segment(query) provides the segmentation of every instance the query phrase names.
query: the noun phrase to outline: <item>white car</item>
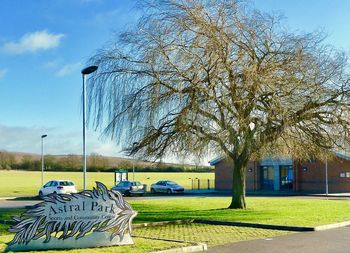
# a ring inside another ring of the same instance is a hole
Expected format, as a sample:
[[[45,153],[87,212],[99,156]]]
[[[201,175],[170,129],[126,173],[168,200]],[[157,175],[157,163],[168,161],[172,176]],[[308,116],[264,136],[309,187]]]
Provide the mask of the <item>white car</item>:
[[[64,180],[54,180],[47,182],[45,185],[40,188],[39,193],[39,197],[41,197],[52,193],[63,194],[77,193],[76,187],[72,181]]]
[[[170,194],[175,193],[183,193],[185,188],[175,182],[170,180],[161,180],[163,181],[159,181],[156,183],[151,185],[151,193],[159,193],[161,192]]]

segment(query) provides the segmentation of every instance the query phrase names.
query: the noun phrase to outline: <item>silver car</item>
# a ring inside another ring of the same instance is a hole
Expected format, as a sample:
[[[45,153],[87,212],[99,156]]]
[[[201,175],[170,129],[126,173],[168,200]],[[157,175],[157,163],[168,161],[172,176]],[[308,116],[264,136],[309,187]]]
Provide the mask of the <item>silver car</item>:
[[[163,181],[159,181],[156,183],[151,185],[151,192],[154,193],[166,193],[170,194],[175,193],[183,193],[185,188],[175,182],[170,180],[161,180]]]
[[[126,196],[135,195],[140,195],[142,196],[145,192],[145,190],[143,184],[140,183],[142,182],[136,181],[122,181],[118,183],[118,184],[111,188],[111,189],[115,191],[119,191],[121,193]]]

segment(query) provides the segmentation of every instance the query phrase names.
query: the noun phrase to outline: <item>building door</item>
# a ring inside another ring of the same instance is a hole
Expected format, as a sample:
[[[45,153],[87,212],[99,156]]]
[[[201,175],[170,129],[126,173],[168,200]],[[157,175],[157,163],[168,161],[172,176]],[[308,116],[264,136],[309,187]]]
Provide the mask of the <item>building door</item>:
[[[280,190],[293,190],[293,183],[294,179],[293,172],[293,167],[291,166],[280,166]]]
[[[267,190],[274,190],[274,167],[272,166],[261,166],[261,168],[262,174],[261,172],[262,178],[262,189]]]

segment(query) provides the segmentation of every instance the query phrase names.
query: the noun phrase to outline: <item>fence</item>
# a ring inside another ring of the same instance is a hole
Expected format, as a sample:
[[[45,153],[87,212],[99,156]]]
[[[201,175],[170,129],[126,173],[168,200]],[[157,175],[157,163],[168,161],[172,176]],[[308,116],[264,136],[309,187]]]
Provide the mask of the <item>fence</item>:
[[[191,179],[192,190],[208,190],[215,189],[215,181],[212,179],[202,179],[194,178],[196,179]]]

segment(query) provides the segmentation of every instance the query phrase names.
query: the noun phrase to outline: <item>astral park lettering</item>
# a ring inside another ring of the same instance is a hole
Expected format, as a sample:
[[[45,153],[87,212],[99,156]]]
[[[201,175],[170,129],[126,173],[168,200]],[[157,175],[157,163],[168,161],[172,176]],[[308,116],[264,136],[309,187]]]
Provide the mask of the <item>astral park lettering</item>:
[[[16,233],[13,239],[8,245],[5,251],[21,251],[36,250],[77,248],[96,247],[118,245],[133,244],[131,236],[132,231],[131,226],[132,220],[137,214],[125,200],[119,192],[109,191],[104,184],[96,181],[96,187],[92,191],[88,190],[78,193],[70,194],[51,194],[43,197],[43,201],[24,213],[21,217],[14,217],[15,225],[11,226],[9,231]]]

